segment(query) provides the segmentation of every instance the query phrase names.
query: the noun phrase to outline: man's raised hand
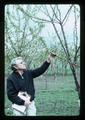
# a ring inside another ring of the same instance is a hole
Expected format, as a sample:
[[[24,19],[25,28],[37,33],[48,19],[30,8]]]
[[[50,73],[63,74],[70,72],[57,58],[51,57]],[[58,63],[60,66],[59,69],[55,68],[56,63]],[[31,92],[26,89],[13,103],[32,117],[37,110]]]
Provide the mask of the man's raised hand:
[[[47,62],[50,63],[56,56],[56,54],[52,52],[48,55]]]

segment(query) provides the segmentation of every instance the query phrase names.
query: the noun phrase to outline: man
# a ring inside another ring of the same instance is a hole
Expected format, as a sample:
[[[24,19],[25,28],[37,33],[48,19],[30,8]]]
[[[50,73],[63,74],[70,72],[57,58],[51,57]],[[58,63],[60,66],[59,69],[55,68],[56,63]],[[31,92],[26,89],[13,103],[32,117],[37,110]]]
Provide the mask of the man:
[[[16,116],[36,116],[36,109],[34,100],[35,96],[35,90],[34,85],[33,78],[35,78],[39,76],[44,73],[47,69],[49,67],[50,63],[55,56],[55,55],[51,53],[48,57],[46,61],[42,64],[42,66],[34,70],[27,70],[26,65],[27,64],[23,61],[22,57],[18,57],[13,59],[11,62],[11,68],[13,71],[9,77],[8,76],[7,83],[7,95],[9,99],[12,103],[12,105],[17,105],[19,106],[16,108],[22,107],[19,109],[22,109],[24,105],[26,109],[25,109],[24,113],[23,113],[18,110],[13,108],[13,115]],[[27,99],[23,99],[23,97],[20,97],[20,95],[24,96],[24,98],[25,98]]]

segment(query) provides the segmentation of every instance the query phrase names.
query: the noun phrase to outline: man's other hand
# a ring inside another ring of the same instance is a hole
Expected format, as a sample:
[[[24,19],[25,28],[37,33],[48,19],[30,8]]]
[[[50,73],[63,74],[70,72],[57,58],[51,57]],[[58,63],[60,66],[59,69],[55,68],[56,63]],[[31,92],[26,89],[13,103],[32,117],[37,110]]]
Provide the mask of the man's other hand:
[[[26,107],[32,102],[28,99],[26,99],[24,103],[24,104]]]

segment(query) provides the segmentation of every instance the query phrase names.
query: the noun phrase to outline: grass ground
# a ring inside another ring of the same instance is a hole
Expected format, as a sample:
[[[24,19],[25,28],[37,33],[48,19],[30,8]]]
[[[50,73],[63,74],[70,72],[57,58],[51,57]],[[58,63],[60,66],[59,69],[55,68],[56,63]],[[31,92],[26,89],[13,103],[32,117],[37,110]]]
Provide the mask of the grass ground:
[[[77,100],[78,100],[78,95],[76,90],[74,89],[76,88],[73,77],[71,76],[57,76],[55,80],[54,80],[53,76],[42,76],[37,78],[34,80],[35,88],[35,92],[36,90],[35,94],[36,98],[35,100],[37,111],[37,116],[75,116],[79,115],[79,108]],[[11,103],[8,99],[6,95],[5,96],[5,114],[9,116],[12,116]]]

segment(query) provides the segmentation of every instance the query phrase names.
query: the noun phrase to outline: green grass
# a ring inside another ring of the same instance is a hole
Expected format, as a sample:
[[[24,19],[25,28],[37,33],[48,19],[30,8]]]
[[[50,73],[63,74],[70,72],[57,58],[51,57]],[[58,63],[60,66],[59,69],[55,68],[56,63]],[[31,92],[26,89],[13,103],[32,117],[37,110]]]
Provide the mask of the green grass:
[[[36,101],[37,111],[37,115],[40,115],[41,112],[41,115],[60,115],[60,116],[64,115],[68,116],[66,115],[78,115],[79,113],[78,109],[79,111],[77,100],[78,99],[77,96],[76,97],[73,91],[68,91],[68,95],[67,93],[64,92],[66,91],[60,92],[62,91],[41,91],[39,94],[38,92],[39,96],[38,95]],[[54,113],[51,113],[52,112]]]
[[[34,80],[36,93],[35,92],[36,97],[35,101],[37,110],[37,116],[74,116],[79,115],[79,108],[77,100],[78,100],[78,95],[76,90],[74,89],[76,88],[73,77],[71,76],[67,76],[63,77],[61,76],[57,76],[55,80],[54,80],[52,76],[42,76],[44,77],[39,77]],[[7,98],[7,96],[5,96],[5,114],[8,115],[12,115],[11,104],[10,102]],[[46,83],[46,79],[47,81],[47,86]]]
[[[8,99],[6,94],[5,97],[5,115],[10,116],[12,116],[12,111],[11,107],[11,103]]]

